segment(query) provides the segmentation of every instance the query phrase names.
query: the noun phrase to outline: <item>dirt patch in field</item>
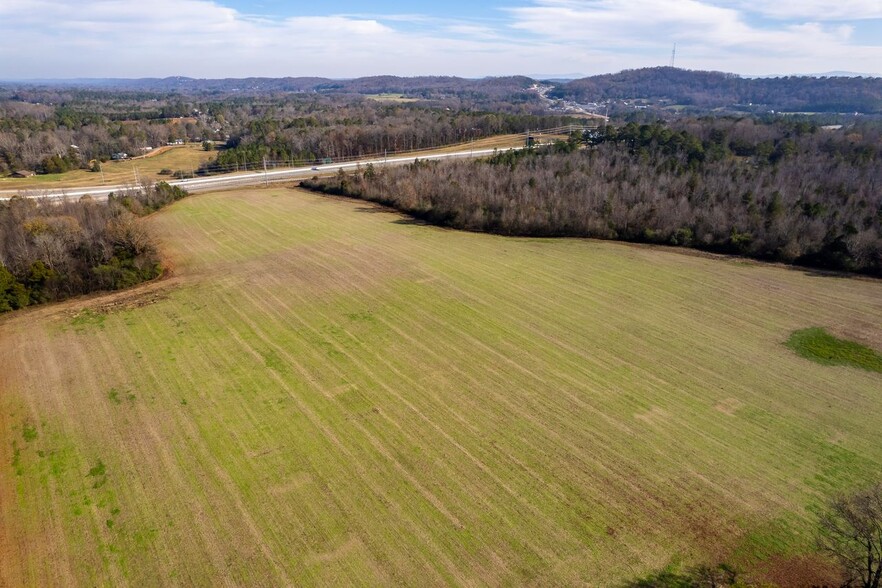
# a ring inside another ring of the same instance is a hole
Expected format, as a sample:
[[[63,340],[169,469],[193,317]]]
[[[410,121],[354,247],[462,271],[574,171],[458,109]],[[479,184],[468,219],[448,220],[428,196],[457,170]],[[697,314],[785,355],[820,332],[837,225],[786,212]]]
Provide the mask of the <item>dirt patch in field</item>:
[[[70,312],[74,317],[86,310],[107,314],[115,312],[139,308],[154,304],[168,298],[169,288],[165,282],[162,287],[133,291],[120,292],[116,295],[112,295],[101,298],[86,306],[82,310]]]
[[[142,155],[130,158],[130,160],[140,160],[145,159],[159,155],[168,151],[174,148],[173,146],[163,146],[154,149]]]
[[[879,329],[878,323],[872,323],[868,321],[856,321],[853,322],[843,323],[832,325],[828,328],[828,332],[836,337],[852,341],[865,345],[882,354],[882,330]]]
[[[742,402],[735,398],[727,398],[718,402],[714,407],[717,410],[725,414],[730,416],[734,416],[738,409],[742,407]]]
[[[307,472],[297,472],[291,476],[288,480],[280,484],[272,485],[267,488],[267,493],[273,496],[278,496],[287,494],[296,491],[305,486],[313,482],[313,476]]]
[[[334,549],[320,553],[313,553],[307,557],[307,561],[315,563],[327,563],[344,559],[348,555],[362,547],[361,542],[357,536],[351,535],[347,540]]]
[[[167,299],[170,291],[178,287],[184,281],[179,277],[164,276],[155,280],[120,292],[102,292],[53,303],[33,306],[0,316],[0,325],[6,325],[12,328],[19,326],[26,328],[35,322],[47,317],[66,317],[72,320],[81,317],[86,313],[105,314],[144,307]]]
[[[762,565],[762,569],[758,570],[754,575],[754,579],[761,583],[767,583],[784,588],[794,588],[810,586],[839,586],[842,582],[842,577],[834,564],[816,555],[800,555],[787,557],[778,556],[770,559]]]
[[[648,412],[633,415],[636,419],[651,425],[657,425],[668,421],[671,415],[662,408],[654,406]]]
[[[707,500],[694,500],[689,503],[688,508],[691,512],[682,518],[682,532],[693,539],[691,543],[699,548],[703,554],[704,561],[710,563],[731,561],[731,547],[743,539],[744,532],[735,521],[725,519],[713,511]]]

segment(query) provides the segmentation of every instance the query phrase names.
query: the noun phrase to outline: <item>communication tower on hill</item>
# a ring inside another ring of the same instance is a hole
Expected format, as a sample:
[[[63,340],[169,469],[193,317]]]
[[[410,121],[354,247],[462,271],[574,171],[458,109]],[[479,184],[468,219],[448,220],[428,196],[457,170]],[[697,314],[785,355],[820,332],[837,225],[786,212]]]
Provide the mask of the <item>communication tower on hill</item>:
[[[671,52],[670,66],[671,68],[675,67],[676,47],[676,43],[674,43],[672,53]]]

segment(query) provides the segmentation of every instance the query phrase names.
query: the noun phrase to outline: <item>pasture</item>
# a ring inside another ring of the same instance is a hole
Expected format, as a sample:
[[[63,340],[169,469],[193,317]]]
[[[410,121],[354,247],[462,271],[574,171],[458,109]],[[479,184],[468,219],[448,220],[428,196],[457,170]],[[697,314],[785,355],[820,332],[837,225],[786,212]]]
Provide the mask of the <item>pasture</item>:
[[[39,175],[28,178],[0,178],[0,190],[33,190],[88,186],[136,184],[136,177],[144,181],[159,181],[172,179],[171,175],[159,175],[160,171],[167,169],[173,171],[182,170],[189,174],[203,163],[216,157],[217,153],[213,151],[208,152],[203,150],[201,144],[189,144],[180,146],[161,147],[143,156],[121,161],[108,161],[102,164],[103,174],[80,169],[58,174]]]
[[[419,98],[411,98],[399,93],[380,93],[378,94],[367,94],[363,96],[367,99],[381,102],[400,103],[405,103],[418,102]]]
[[[522,585],[613,585],[671,563],[728,561],[771,579],[786,579],[811,550],[817,510],[830,495],[878,477],[882,463],[882,374],[852,367],[823,365],[801,357],[784,345],[793,331],[815,327],[882,351],[882,283],[647,247],[585,240],[508,238],[427,227],[365,204],[278,187],[193,196],[147,219],[161,235],[173,276],[135,290],[27,310],[0,319],[0,585]]]

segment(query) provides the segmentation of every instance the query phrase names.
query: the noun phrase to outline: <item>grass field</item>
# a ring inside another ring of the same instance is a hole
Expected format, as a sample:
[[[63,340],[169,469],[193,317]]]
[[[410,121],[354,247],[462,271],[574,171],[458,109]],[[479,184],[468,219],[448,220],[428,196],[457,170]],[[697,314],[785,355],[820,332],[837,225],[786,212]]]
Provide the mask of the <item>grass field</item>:
[[[793,331],[814,326],[882,350],[882,282],[825,276],[755,263],[598,241],[515,239],[427,227],[359,203],[279,188],[200,195],[184,200],[148,220],[162,236],[175,276],[134,291],[28,310],[0,320],[0,585],[313,585],[370,584],[613,585],[674,562],[729,561],[776,579],[791,578],[797,557],[811,550],[816,511],[829,495],[875,478],[881,467],[882,373],[810,362],[783,345]]]
[[[61,174],[51,174],[34,176],[29,178],[0,178],[0,190],[34,190],[64,187],[77,187],[105,185],[135,184],[135,168],[141,180],[168,180],[172,176],[162,176],[158,173],[165,168],[173,171],[182,170],[188,173],[198,168],[200,164],[216,157],[217,153],[204,151],[200,143],[187,145],[164,148],[155,154],[124,161],[109,161],[102,164],[103,172],[103,184],[101,173],[82,170],[75,170]]]
[[[406,97],[405,95],[398,93],[382,93],[378,94],[367,94],[363,96],[366,98],[372,100],[383,102],[406,103],[419,101],[419,99]]]

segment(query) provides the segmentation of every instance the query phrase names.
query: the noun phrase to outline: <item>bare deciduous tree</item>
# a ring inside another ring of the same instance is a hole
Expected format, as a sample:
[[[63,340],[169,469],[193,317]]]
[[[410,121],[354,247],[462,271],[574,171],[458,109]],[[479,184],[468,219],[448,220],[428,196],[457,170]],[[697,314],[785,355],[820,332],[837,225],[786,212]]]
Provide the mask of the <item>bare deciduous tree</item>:
[[[843,587],[860,586],[864,588],[878,588],[882,579],[882,484],[877,484],[869,488],[851,495],[838,497],[832,501],[828,510],[821,518],[820,525],[819,543],[822,550],[838,561],[842,567],[845,580]]]

